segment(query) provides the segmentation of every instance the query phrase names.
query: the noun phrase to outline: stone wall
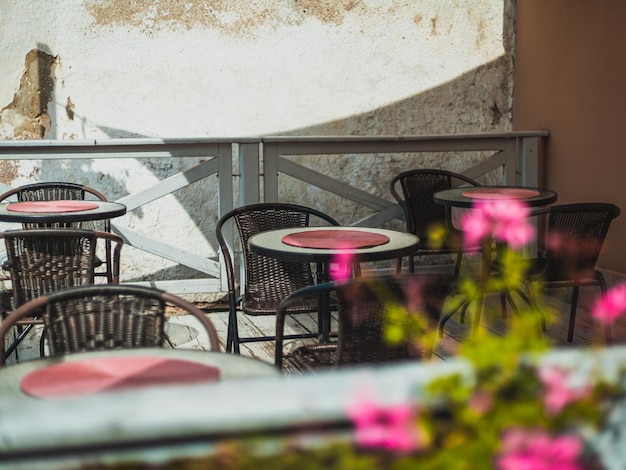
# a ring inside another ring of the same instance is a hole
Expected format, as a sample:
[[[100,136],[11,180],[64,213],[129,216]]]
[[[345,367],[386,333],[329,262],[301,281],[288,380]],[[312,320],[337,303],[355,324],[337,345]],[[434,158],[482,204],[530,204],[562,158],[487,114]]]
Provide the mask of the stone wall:
[[[8,19],[0,30],[3,63],[0,72],[0,139],[91,139],[141,137],[228,137],[262,135],[391,135],[467,133],[511,130],[514,23],[514,0],[488,0],[468,2],[456,0],[421,0],[409,2],[374,0],[211,1],[143,0],[57,0],[43,8],[37,0],[0,3],[0,17]],[[109,161],[72,162],[55,165],[33,161],[1,163],[0,182],[12,186],[36,180],[74,180],[95,187],[114,200],[145,187],[194,163],[140,160],[125,168],[113,167]],[[183,247],[186,240],[177,223],[167,226],[167,214],[178,213],[191,224],[201,216],[206,201],[194,202],[198,189],[192,193],[182,191],[160,206],[154,215],[129,216],[125,222],[134,229],[140,226],[160,227],[166,240],[179,239]],[[367,186],[388,198],[387,182],[396,172],[415,166],[438,166],[460,170],[469,164],[463,160],[431,155],[427,158],[380,158],[374,171],[367,171]],[[202,229],[207,243],[193,248],[209,255],[214,252],[213,225]],[[336,218],[349,222],[355,208],[338,204]],[[302,189],[287,183],[280,196],[292,200]],[[326,165],[325,171],[336,173],[340,164],[311,159],[310,165]],[[156,259],[144,265],[148,271],[168,270]],[[345,176],[351,181],[364,175],[353,167]],[[212,188],[200,188],[208,197],[217,198]],[[366,161],[360,168],[373,168]]]

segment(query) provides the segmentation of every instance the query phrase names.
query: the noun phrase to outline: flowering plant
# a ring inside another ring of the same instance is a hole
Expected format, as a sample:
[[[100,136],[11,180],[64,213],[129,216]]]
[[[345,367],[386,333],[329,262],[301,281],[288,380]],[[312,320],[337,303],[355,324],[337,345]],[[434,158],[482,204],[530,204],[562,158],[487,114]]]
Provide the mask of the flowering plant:
[[[477,337],[461,346],[460,355],[470,360],[475,370],[475,380],[470,383],[455,375],[436,380],[430,386],[430,392],[438,404],[420,409],[416,403],[412,415],[419,426],[407,426],[388,425],[386,434],[378,430],[378,436],[386,436],[381,442],[362,438],[370,426],[380,427],[382,423],[365,420],[357,414],[355,421],[357,442],[364,447],[383,447],[407,456],[411,441],[413,458],[426,468],[496,468],[504,470],[533,469],[565,469],[600,468],[597,454],[585,441],[583,429],[597,427],[603,423],[608,405],[617,397],[617,388],[608,385],[593,366],[583,378],[575,367],[558,364],[539,364],[531,359],[548,348],[546,340],[539,333],[545,313],[536,306],[527,305],[510,322],[509,332],[503,336],[490,335],[477,324]],[[517,200],[482,201],[462,218],[465,241],[471,247],[481,242],[490,261],[492,242],[501,242],[498,253],[499,275],[479,276],[479,280],[465,279],[462,284],[466,295],[475,298],[481,289],[499,292],[521,286],[527,264],[518,250],[534,238],[534,228],[528,221],[528,209]],[[591,314],[602,323],[613,321],[626,310],[626,284],[612,289],[596,303]],[[370,403],[361,408],[366,416],[374,414]],[[395,409],[386,409],[384,413],[397,413]],[[409,411],[403,410],[403,416],[409,416]]]
[[[604,378],[601,361],[590,350],[586,367],[561,361],[539,360],[550,346],[540,333],[543,321],[551,322],[552,317],[535,305],[526,304],[508,321],[509,329],[505,336],[492,335],[478,325],[475,336],[461,345],[458,354],[472,365],[472,378],[456,373],[435,379],[429,384],[426,397],[410,402],[389,404],[378,400],[373,390],[359,389],[345,412],[352,426],[349,439],[326,445],[303,448],[292,445],[286,451],[253,457],[238,446],[222,447],[213,461],[221,468],[292,468],[297,469],[337,468],[364,469],[393,468],[534,470],[553,469],[569,470],[606,468],[600,448],[593,438],[603,433],[609,412],[620,397],[620,380],[609,381]],[[497,292],[521,287],[527,265],[519,250],[534,237],[534,227],[529,224],[527,208],[514,199],[479,203],[461,222],[469,245],[481,243],[489,255],[493,242],[498,243],[499,275],[462,279],[462,293],[472,300],[482,288]],[[594,305],[592,315],[599,323],[610,324],[626,310],[626,284],[612,289]],[[411,318],[419,313],[406,308],[403,314]],[[397,325],[398,305],[391,312]],[[337,263],[348,267],[350,260],[342,259]],[[340,270],[338,276],[346,275],[347,270]]]

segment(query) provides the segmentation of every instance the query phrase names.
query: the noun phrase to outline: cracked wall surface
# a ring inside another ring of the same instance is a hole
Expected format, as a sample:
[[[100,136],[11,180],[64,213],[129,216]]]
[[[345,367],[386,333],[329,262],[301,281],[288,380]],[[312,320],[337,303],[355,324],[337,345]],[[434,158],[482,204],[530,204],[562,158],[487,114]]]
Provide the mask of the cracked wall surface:
[[[18,89],[15,93],[12,102],[0,110],[0,139],[17,139],[21,140],[36,139],[42,139],[51,126],[51,119],[48,113],[48,107],[53,95],[55,82],[54,77],[54,72],[58,62],[58,58],[40,50],[33,49],[26,54],[24,72],[20,80]]]
[[[185,0],[55,0],[42,9],[40,0],[0,1],[0,18],[12,18],[0,28],[0,139],[96,139],[146,137],[230,137],[269,135],[413,135],[509,131],[512,122],[514,0]],[[197,163],[191,159],[157,160],[127,159],[122,166],[105,159],[92,160],[0,162],[0,182],[13,186],[39,180],[72,180],[97,188],[114,200],[142,190]],[[211,178],[126,215],[122,224],[142,235],[157,238],[204,257],[215,256],[215,214],[206,217],[206,207],[217,206],[217,183]],[[459,171],[476,162],[481,155],[456,156],[434,154],[418,155],[350,155],[346,158],[301,156],[297,162],[388,199],[388,182],[394,173],[418,166],[436,166]],[[346,224],[367,215],[367,208],[282,176],[280,199],[317,207]],[[123,280],[140,279],[147,270],[153,278],[166,277],[177,269],[170,261],[125,249]]]

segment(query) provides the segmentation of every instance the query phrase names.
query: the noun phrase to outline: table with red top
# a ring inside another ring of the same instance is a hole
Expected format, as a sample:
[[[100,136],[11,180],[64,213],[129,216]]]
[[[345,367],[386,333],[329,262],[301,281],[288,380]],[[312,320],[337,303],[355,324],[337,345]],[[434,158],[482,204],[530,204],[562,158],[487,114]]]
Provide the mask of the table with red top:
[[[30,399],[68,399],[101,393],[143,389],[153,387],[192,384],[211,384],[230,379],[281,375],[279,371],[271,364],[253,358],[223,353],[184,349],[154,348],[139,348],[86,352],[22,362],[0,368],[0,397],[20,397]]]
[[[50,201],[32,201],[0,203],[0,221],[9,222],[40,224],[48,224],[52,223],[65,224],[87,221],[107,219],[121,216],[126,213],[126,206],[116,202],[72,200],[54,200]]]
[[[537,207],[549,205],[557,201],[557,193],[551,190],[540,188],[517,186],[482,186],[480,187],[462,187],[440,191],[434,194],[433,198],[436,203],[448,206],[462,208],[471,208],[482,202],[498,200],[514,200],[522,203],[529,207]],[[484,289],[487,279],[491,274],[491,244],[488,240],[483,246],[481,264],[479,286],[476,311],[473,324],[473,337],[477,332],[483,303]],[[456,308],[442,318],[439,328],[440,335],[442,336],[444,324],[459,308]]]
[[[557,201],[557,194],[553,191],[547,189],[518,186],[482,186],[480,187],[462,187],[440,191],[434,194],[433,198],[436,203],[454,207],[467,208],[471,208],[478,202],[488,200],[517,200],[524,203],[527,207],[536,207],[548,205]]]
[[[259,233],[249,239],[249,249],[257,254],[278,259],[282,261],[318,264],[318,282],[327,282],[330,278],[330,263],[347,263],[351,265],[362,263],[394,259],[409,255],[417,249],[419,238],[413,234],[386,229],[342,226],[330,227],[303,227],[273,230]],[[321,326],[321,340],[325,342],[329,340],[330,324],[329,299],[323,295],[318,301],[318,320]]]

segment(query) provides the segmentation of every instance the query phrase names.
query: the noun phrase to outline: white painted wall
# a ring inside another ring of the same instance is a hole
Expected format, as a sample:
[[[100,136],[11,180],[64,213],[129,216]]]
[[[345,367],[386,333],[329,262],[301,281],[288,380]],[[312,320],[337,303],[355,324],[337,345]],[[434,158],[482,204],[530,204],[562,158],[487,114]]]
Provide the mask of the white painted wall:
[[[43,4],[38,0],[0,1],[0,138],[92,139],[145,136],[164,137],[228,137],[276,134],[310,135],[455,133],[507,130],[511,129],[513,7],[508,0],[332,0],[324,3],[316,0],[255,0],[231,2],[160,0],[57,0]],[[98,188],[114,200],[180,169],[179,161],[150,167],[140,163],[124,168],[113,168],[105,161],[92,163],[75,162],[63,169],[26,163],[13,174],[0,175],[1,183],[15,185],[34,180],[74,179]],[[32,118],[9,106],[20,87],[27,53],[35,47],[55,57],[53,102],[48,103],[49,126],[40,137],[15,133],[18,121]],[[165,227],[164,237],[189,247],[180,225],[212,234],[213,221],[197,229],[192,228],[202,208],[179,194],[150,214],[130,215],[125,222],[136,231]],[[391,162],[390,170],[374,172],[379,180],[372,183],[387,197],[387,180],[406,163]],[[209,237],[193,248],[206,255],[215,252],[214,241]],[[165,268],[156,260],[143,265],[143,272]],[[72,102],[73,120],[67,115],[67,102]],[[213,188],[205,188],[207,197],[216,198]],[[126,270],[126,275],[133,279],[141,273]],[[169,227],[171,214],[181,214]],[[349,217],[351,205],[343,209]]]

